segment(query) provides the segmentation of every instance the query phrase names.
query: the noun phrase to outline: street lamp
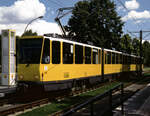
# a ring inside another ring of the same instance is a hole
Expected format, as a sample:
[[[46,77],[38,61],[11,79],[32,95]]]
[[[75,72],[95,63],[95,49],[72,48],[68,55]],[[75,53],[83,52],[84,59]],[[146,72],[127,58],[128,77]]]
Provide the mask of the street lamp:
[[[42,17],[44,16],[40,16],[30,21],[25,28],[24,33],[25,33],[28,26],[30,24],[34,21],[38,19],[44,18]]]

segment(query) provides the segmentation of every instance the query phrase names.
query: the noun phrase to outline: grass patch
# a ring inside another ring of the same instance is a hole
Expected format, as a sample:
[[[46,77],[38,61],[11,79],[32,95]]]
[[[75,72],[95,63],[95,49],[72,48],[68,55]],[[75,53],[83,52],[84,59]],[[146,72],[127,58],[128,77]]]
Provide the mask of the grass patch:
[[[36,116],[34,115],[43,116],[47,116],[53,113],[67,108],[71,106],[72,105],[83,102],[99,94],[101,94],[113,87],[117,85],[118,84],[120,83],[118,82],[115,82],[111,83],[107,85],[105,85],[100,88],[96,89],[96,90],[84,93],[78,96],[73,97],[69,97],[59,102],[58,101],[54,101],[50,104],[40,108],[34,109],[33,111],[24,113],[25,114],[18,115],[21,116]]]
[[[143,71],[150,71],[150,67],[145,67],[144,66]]]

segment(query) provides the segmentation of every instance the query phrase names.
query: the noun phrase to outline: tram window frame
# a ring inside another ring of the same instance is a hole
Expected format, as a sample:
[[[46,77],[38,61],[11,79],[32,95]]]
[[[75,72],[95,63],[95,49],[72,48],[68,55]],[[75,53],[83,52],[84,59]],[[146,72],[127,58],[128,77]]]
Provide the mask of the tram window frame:
[[[92,61],[91,56],[91,51],[92,53],[91,48],[92,47],[86,47],[85,45],[85,64],[91,64],[91,59]]]
[[[45,64],[50,64],[50,40],[46,38],[45,37],[44,43],[42,55],[42,62],[40,63]]]
[[[112,52],[112,64],[116,64],[116,53]]]
[[[111,64],[111,52],[106,52],[105,59],[105,64]]]
[[[98,64],[99,57],[98,54],[98,49],[93,48],[92,50],[93,58],[93,64]]]
[[[83,64],[83,46],[75,44],[75,64]]]
[[[52,64],[60,64],[61,60],[61,45],[60,41],[52,41]]]
[[[73,44],[69,43],[63,42],[63,64],[73,64]]]

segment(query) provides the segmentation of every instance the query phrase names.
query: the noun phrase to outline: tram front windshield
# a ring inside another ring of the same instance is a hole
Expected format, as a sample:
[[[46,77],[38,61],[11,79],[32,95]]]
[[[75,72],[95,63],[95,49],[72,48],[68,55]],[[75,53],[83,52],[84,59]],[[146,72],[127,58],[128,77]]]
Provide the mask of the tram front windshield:
[[[42,46],[42,39],[40,38],[35,38],[31,39],[22,39],[18,41],[20,41],[19,44],[19,64],[38,64],[40,63],[40,59]]]

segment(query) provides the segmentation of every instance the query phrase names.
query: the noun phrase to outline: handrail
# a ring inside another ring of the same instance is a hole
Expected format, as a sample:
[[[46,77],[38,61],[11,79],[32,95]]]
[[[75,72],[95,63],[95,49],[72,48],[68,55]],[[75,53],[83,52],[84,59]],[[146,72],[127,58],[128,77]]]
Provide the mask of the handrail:
[[[123,83],[122,83],[118,84],[118,85],[114,87],[102,94],[96,96],[88,100],[82,104],[79,105],[72,109],[68,111],[61,115],[64,116],[68,116],[76,112],[81,109],[90,104],[91,112],[91,116],[93,116],[94,112],[93,113],[93,108],[94,102],[95,102],[102,99],[107,96],[109,96],[109,103],[111,114],[112,115],[113,115],[112,110],[113,110],[112,101],[112,92],[120,87],[121,87],[121,99],[120,97],[121,102],[120,105],[121,103],[122,115],[124,113],[123,108],[124,108],[123,105],[123,93],[124,95],[123,88]]]

